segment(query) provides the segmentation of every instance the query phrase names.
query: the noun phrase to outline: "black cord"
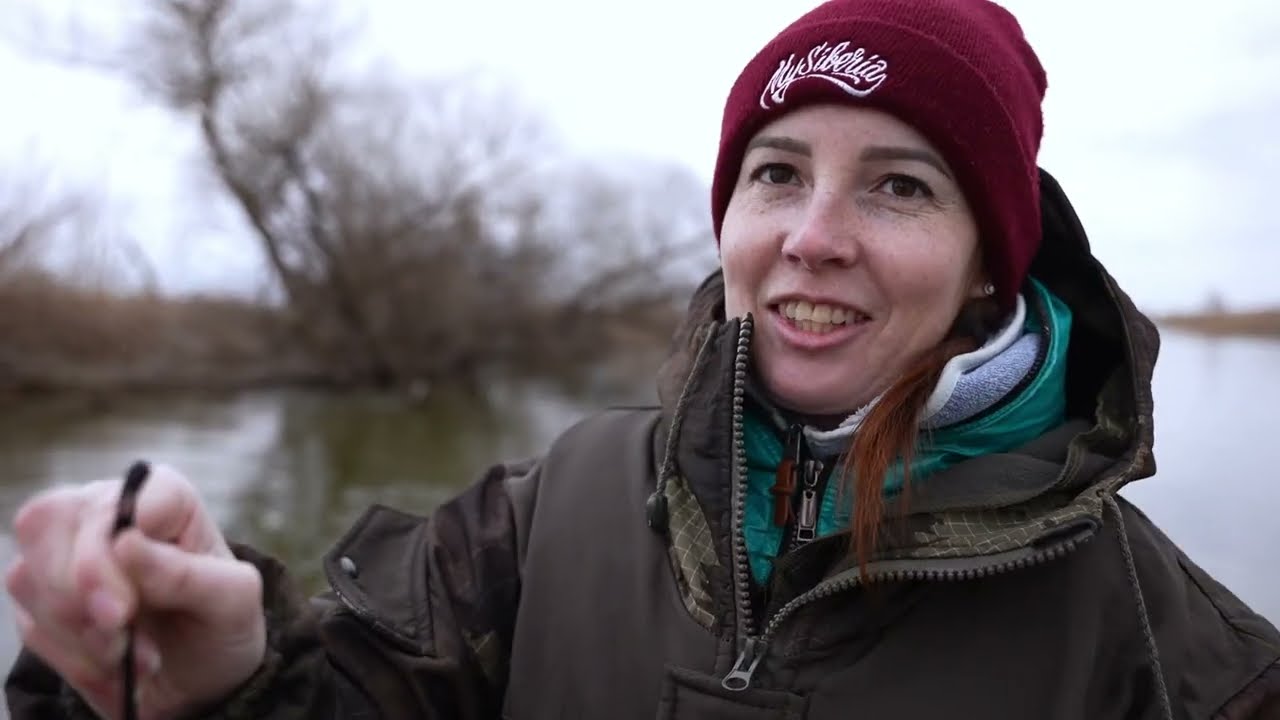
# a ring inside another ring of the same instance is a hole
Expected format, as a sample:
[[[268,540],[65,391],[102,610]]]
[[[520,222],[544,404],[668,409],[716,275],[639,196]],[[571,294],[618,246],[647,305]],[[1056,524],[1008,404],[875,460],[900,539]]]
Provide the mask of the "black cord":
[[[144,461],[137,461],[130,466],[126,472],[123,486],[118,503],[115,521],[111,535],[113,539],[122,531],[133,526],[138,496],[145,481],[150,473],[150,465]],[[136,699],[136,684],[134,656],[134,637],[132,624],[126,630],[126,648],[122,663],[123,683],[123,720],[137,720],[138,714]]]

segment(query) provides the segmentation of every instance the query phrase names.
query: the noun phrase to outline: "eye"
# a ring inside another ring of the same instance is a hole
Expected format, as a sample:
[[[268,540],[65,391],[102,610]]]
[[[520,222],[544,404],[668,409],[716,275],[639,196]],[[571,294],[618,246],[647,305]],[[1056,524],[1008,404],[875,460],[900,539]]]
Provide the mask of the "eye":
[[[893,175],[886,178],[879,187],[895,197],[905,199],[923,199],[932,198],[934,194],[927,184],[920,180],[906,175]]]
[[[784,185],[794,183],[797,179],[797,172],[792,166],[780,163],[766,163],[755,169],[749,177],[754,181],[761,181],[770,185]]]

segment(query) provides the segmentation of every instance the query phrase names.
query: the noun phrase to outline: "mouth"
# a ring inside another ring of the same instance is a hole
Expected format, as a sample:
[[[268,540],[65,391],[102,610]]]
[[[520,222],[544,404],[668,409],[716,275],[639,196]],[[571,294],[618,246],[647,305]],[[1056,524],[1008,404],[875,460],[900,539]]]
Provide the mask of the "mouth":
[[[787,300],[770,306],[774,311],[792,326],[804,332],[822,335],[852,326],[865,324],[871,321],[871,316],[858,308],[835,304],[802,300]]]

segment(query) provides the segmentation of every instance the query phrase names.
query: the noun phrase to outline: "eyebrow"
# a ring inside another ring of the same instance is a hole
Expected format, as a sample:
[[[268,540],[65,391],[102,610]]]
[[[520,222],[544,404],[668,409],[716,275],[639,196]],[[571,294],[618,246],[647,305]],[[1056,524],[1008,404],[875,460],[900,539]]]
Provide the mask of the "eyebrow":
[[[809,143],[793,138],[784,136],[770,136],[766,135],[756,137],[752,139],[745,150],[744,155],[757,148],[771,148],[809,157],[812,153]]]
[[[928,150],[917,148],[898,146],[871,146],[864,149],[861,155],[862,161],[891,161],[900,160],[920,162],[930,166],[949,179],[954,180],[952,174],[947,168],[945,163],[934,153]]]
[[[871,146],[864,149],[860,156],[863,162],[886,161],[913,161],[927,164],[949,179],[954,180],[952,173],[948,170],[945,163],[934,153],[925,149],[902,146]],[[752,139],[745,150],[744,155],[757,148],[771,148],[808,157],[812,155],[812,148],[807,142],[790,137],[764,135]]]

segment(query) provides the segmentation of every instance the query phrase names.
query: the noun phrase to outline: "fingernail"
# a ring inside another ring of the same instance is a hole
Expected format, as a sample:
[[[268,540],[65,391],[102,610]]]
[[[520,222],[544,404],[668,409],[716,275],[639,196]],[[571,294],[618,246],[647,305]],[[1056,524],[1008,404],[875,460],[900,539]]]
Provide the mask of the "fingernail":
[[[123,623],[125,611],[123,604],[104,590],[95,590],[89,597],[88,606],[90,615],[98,626],[104,629],[111,630],[120,628]]]

